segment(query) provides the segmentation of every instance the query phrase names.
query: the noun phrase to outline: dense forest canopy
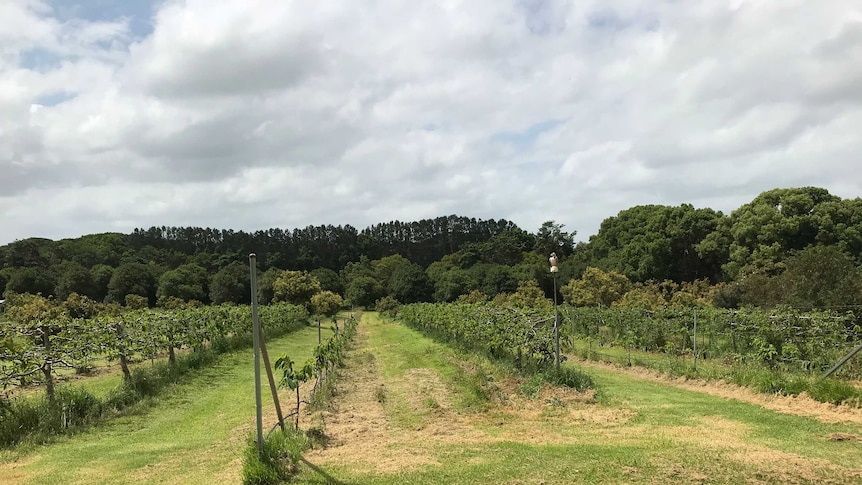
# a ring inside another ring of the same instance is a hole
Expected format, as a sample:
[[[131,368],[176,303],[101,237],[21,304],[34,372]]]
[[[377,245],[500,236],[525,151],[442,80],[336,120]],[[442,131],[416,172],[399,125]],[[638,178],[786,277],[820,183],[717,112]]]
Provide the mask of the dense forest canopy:
[[[507,220],[484,220],[453,215],[418,221],[381,223],[359,230],[351,226],[322,225],[290,230],[276,228],[252,232],[194,227],[154,227],[134,230],[131,234],[105,233],[55,241],[35,237],[0,246],[0,288],[7,293],[39,293],[63,300],[75,293],[99,301],[125,304],[130,295],[152,306],[166,302],[241,303],[249,301],[247,254],[258,254],[261,299],[265,302],[296,299],[290,291],[331,291],[353,304],[367,306],[386,296],[403,303],[422,301],[453,301],[459,298],[489,298],[538,290],[551,297],[554,285],[548,270],[547,256],[554,251],[560,259],[560,297],[579,305],[610,305],[625,302],[647,306],[675,304],[837,306],[858,304],[862,277],[862,199],[842,199],[819,187],[768,190],[729,214],[685,204],[677,206],[647,205],[632,207],[606,219],[588,242],[574,243],[575,231],[567,232],[562,225],[548,220],[532,234]]]

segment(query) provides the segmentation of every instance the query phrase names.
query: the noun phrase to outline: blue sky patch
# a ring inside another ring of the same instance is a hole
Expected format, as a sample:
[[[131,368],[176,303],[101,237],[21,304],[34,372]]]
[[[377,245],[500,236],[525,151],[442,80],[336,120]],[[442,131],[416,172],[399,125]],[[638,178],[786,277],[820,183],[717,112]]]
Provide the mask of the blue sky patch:
[[[66,0],[50,0],[49,3],[53,10],[53,15],[61,22],[77,18],[92,21],[110,22],[122,19],[128,19],[132,36],[137,39],[145,38],[153,32],[153,16],[156,9],[163,2],[156,0],[84,0],[76,2],[70,2]]]
[[[77,93],[66,91],[58,91],[54,92],[50,92],[39,95],[34,101],[33,103],[48,107],[55,106],[75,98]]]
[[[60,65],[65,58],[57,53],[41,48],[35,48],[20,53],[20,62],[21,66],[27,69],[35,71],[44,72],[55,68]]]

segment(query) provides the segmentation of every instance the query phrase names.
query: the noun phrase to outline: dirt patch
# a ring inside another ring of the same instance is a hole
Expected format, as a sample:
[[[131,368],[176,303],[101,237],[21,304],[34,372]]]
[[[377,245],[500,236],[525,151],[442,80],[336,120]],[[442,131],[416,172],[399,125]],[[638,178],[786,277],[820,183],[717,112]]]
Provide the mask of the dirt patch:
[[[862,441],[862,437],[853,434],[843,433],[832,433],[829,437],[829,441]]]
[[[846,479],[829,481],[828,476],[843,477],[861,477],[862,469],[842,467],[824,459],[813,458],[751,444],[745,439],[748,429],[747,425],[715,416],[702,418],[699,424],[692,426],[666,427],[661,430],[662,435],[681,443],[690,443],[700,449],[714,449],[717,457],[720,452],[723,460],[731,460],[747,465],[752,465],[757,472],[748,482],[753,483],[847,483]],[[668,479],[684,478],[690,482],[701,483],[707,480],[708,476],[696,476],[683,470],[679,464],[670,464],[661,468],[669,470]],[[677,474],[673,474],[674,467],[679,469]]]
[[[791,453],[776,450],[758,449],[746,449],[727,455],[727,457],[744,463],[755,465],[759,475],[751,478],[748,483],[813,483],[834,484],[855,482],[862,477],[862,469],[852,469],[844,468],[822,459],[804,457]],[[841,479],[833,479],[823,476],[823,471],[828,471]]]
[[[640,367],[625,367],[612,364],[585,360],[568,356],[572,359],[585,366],[612,370],[641,378],[645,380],[692,391],[700,392],[728,399],[732,399],[758,405],[766,409],[794,415],[813,418],[825,423],[847,423],[862,424],[862,409],[843,405],[836,405],[815,401],[804,393],[797,396],[785,396],[759,393],[747,388],[722,381],[710,381],[681,378],[672,378],[653,370]]]
[[[24,467],[28,464],[30,460],[26,461],[16,461],[4,463],[0,463],[0,485],[13,485],[22,483],[31,475],[24,470]]]

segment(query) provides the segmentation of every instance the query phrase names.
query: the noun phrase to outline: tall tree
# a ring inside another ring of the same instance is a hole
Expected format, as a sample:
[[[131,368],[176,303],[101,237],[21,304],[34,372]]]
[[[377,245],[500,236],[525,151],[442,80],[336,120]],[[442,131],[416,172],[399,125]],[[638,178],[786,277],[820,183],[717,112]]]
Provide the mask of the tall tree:
[[[157,295],[159,299],[172,297],[185,301],[195,300],[203,302],[208,301],[208,293],[209,279],[206,270],[201,266],[194,264],[184,264],[175,269],[167,271],[161,275],[159,279]]]
[[[90,271],[80,264],[74,261],[68,261],[58,265],[59,274],[54,294],[59,300],[66,300],[73,292],[91,298],[97,297],[97,289],[94,283]]]
[[[717,280],[720,275],[720,266],[724,261],[720,255],[709,257],[698,254],[696,247],[714,230],[723,218],[722,214],[711,209],[697,209],[688,203],[677,206],[645,205],[633,207],[603,221],[597,234],[591,237],[588,246],[579,249],[578,259],[584,259],[588,265],[608,270],[617,270],[633,281],[663,280],[668,279],[679,282],[703,278]]]
[[[555,252],[560,259],[571,254],[575,248],[574,241],[575,231],[569,233],[563,230],[564,224],[558,224],[553,221],[546,221],[540,227],[535,237],[534,250],[544,256]]]
[[[150,268],[146,265],[139,263],[129,263],[119,266],[113,273],[111,279],[108,285],[108,297],[111,302],[124,303],[128,294],[137,295],[146,298],[150,305],[154,305],[156,298],[156,283]]]
[[[215,304],[229,303],[244,304],[249,304],[251,301],[250,290],[250,276],[248,267],[238,262],[234,262],[220,269],[213,277],[210,283],[210,299]]]
[[[726,247],[727,262],[722,268],[731,279],[737,279],[751,273],[778,274],[783,268],[783,261],[791,252],[821,243],[834,244],[844,239],[847,248],[851,251],[862,232],[862,210],[854,216],[855,208],[862,209],[862,205],[851,202],[844,202],[824,189],[812,187],[777,189],[763,192],[750,202],[733,211],[727,223],[718,227],[716,233],[698,249],[703,253],[720,253]]]

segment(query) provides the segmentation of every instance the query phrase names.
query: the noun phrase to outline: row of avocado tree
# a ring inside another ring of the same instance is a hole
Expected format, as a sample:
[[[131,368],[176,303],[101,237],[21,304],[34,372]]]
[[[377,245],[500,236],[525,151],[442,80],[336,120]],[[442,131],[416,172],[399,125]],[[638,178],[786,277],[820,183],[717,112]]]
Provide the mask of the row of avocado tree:
[[[251,333],[251,312],[248,306],[220,306],[189,308],[170,310],[148,310],[116,311],[111,314],[88,317],[74,317],[60,305],[41,296],[19,295],[19,300],[7,310],[5,322],[0,323],[0,387],[5,390],[11,386],[38,381],[44,383],[48,400],[54,400],[54,375],[57,368],[86,368],[96,357],[118,361],[126,381],[131,379],[129,364],[133,359],[152,359],[167,352],[169,362],[174,363],[177,349],[199,350],[205,348],[224,349],[231,338],[247,338]],[[307,322],[308,314],[304,307],[288,304],[278,304],[261,308],[261,318],[269,332],[277,334]]]
[[[695,349],[695,322],[697,326],[697,352],[702,357],[725,357],[735,361],[751,361],[800,370],[823,371],[855,347],[862,338],[862,331],[854,314],[820,310],[803,310],[785,307],[770,309],[746,308],[735,310],[708,307],[649,310],[627,307],[573,307],[566,305],[561,308],[563,336],[584,339],[604,345],[616,345],[677,355],[692,353]],[[844,376],[862,376],[862,364],[850,362],[842,372]]]
[[[299,430],[300,398],[300,385],[314,378],[315,382],[312,394],[317,390],[319,385],[335,367],[343,362],[344,354],[348,343],[355,335],[357,323],[352,314],[346,321],[342,330],[335,327],[335,335],[325,342],[318,345],[315,349],[312,356],[300,367],[285,353],[275,361],[275,368],[281,371],[280,385],[295,391],[295,408],[293,412],[295,419],[295,429]]]
[[[525,359],[540,366],[553,362],[555,353],[553,334],[553,314],[551,308],[535,308],[500,306],[488,301],[481,303],[420,303],[403,306],[398,313],[399,320],[405,324],[441,339],[459,343],[468,347],[487,351],[492,357],[513,358],[519,366],[525,364]]]

